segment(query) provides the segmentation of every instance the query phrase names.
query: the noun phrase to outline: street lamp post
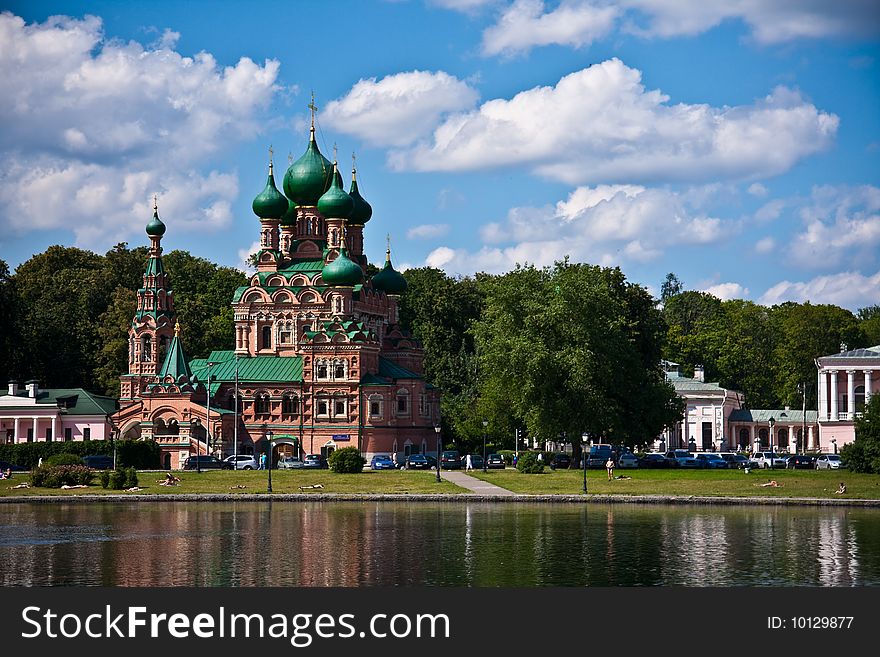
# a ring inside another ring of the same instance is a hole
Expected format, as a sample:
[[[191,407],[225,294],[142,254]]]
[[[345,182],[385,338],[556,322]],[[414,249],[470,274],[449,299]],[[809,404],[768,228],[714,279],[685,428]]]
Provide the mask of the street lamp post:
[[[486,446],[487,432],[488,420],[484,419],[482,423],[484,429],[483,434],[483,472],[485,473],[487,472],[486,457]]]
[[[589,436],[587,433],[583,433],[581,438],[582,448],[582,452],[581,457],[583,468],[583,493],[586,494],[587,492],[587,462],[586,449],[588,445],[589,440]]]
[[[194,433],[197,433],[199,428],[201,424],[199,418],[195,418],[191,421],[195,428],[195,432],[191,428],[191,438],[195,437],[196,441],[196,456],[195,454],[197,472],[200,473],[200,451],[198,438],[192,435]]]
[[[441,453],[441,427],[438,423],[434,428],[436,436],[437,455],[436,472],[436,480],[439,484],[441,481],[440,469]]]
[[[265,435],[267,442],[267,450],[268,454],[267,459],[268,478],[267,491],[268,493],[272,493],[272,480],[271,476],[272,466],[272,445],[273,433],[270,429]]]
[[[769,427],[769,450],[771,454],[771,469],[773,465],[772,460],[774,451],[773,448],[773,429],[775,422],[775,418],[771,416],[768,421]]]

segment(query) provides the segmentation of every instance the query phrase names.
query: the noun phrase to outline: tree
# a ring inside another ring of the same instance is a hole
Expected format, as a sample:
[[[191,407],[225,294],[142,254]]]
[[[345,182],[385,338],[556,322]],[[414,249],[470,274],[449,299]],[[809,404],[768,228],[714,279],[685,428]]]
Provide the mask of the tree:
[[[18,306],[15,302],[15,293],[8,265],[5,261],[0,260],[0,381],[4,382],[19,376],[14,362],[16,341],[14,335]]]
[[[867,340],[868,345],[873,346],[880,345],[880,305],[874,305],[859,309],[857,315],[859,319],[862,330]]]
[[[880,474],[880,395],[872,395],[861,417],[857,418],[855,422],[855,442],[842,446],[841,457],[851,471],[858,472]]]
[[[661,286],[661,294],[660,299],[664,304],[670,299],[683,291],[683,285],[676,275],[671,272],[667,274],[665,279]]]

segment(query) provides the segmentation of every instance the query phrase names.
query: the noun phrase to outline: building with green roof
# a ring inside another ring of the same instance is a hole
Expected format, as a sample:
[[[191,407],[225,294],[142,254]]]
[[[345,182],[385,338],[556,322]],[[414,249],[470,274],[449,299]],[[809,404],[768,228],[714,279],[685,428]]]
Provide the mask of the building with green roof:
[[[155,278],[161,267],[161,237],[166,229],[157,230],[158,212],[147,229],[152,245],[137,313],[129,333],[131,345],[129,371],[122,375],[123,406],[114,418],[126,437],[158,440],[167,467],[178,468],[192,454],[260,453],[272,436],[273,454],[329,453],[340,447],[356,446],[367,459],[377,453],[433,453],[437,448],[439,417],[439,391],[424,379],[422,346],[398,321],[398,303],[407,286],[403,277],[390,266],[390,246],[382,276],[367,277],[362,231],[374,212],[355,183],[356,167],[352,167],[352,194],[345,192],[336,161],[331,164],[321,153],[315,137],[313,117],[306,153],[291,165],[283,179],[283,197],[275,183],[271,152],[268,181],[252,203],[260,231],[260,248],[256,256],[256,272],[233,294],[234,341],[229,350],[211,352],[207,358],[189,358],[174,326],[173,298],[167,277]],[[164,306],[156,305],[161,291]]]

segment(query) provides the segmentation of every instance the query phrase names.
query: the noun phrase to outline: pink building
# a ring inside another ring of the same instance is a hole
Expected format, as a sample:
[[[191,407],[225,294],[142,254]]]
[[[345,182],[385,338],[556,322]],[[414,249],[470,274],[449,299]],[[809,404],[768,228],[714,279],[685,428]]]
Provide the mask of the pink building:
[[[818,373],[818,413],[820,448],[822,452],[834,452],[855,439],[854,419],[861,414],[873,391],[877,389],[880,378],[880,346],[853,350],[847,350],[846,345],[842,345],[840,353],[818,358],[816,362]]]
[[[165,468],[179,468],[190,454],[262,453],[271,435],[273,454],[330,453],[340,447],[356,446],[367,459],[377,453],[435,453],[439,420],[439,392],[424,379],[422,346],[398,322],[398,300],[407,288],[404,277],[393,269],[389,246],[383,269],[371,277],[366,276],[367,259],[363,251],[363,231],[373,212],[359,192],[354,168],[349,192],[344,192],[337,164],[327,161],[317,148],[313,124],[304,156],[291,164],[283,180],[284,196],[276,188],[271,157],[266,188],[252,201],[260,233],[257,271],[232,299],[235,341],[230,350],[216,351],[202,359],[188,360],[177,329],[171,283],[161,261],[161,239],[166,229],[154,204],[154,216],[146,229],[152,243],[130,335],[129,372],[122,375],[122,407],[114,418],[124,438],[151,438],[159,443]]]
[[[28,381],[24,389],[20,388],[17,381],[9,382],[8,393],[0,395],[0,431],[8,443],[98,440],[106,440],[110,438],[112,428],[111,417],[118,407],[115,399],[94,394],[80,388],[62,389],[40,389],[37,381]]]

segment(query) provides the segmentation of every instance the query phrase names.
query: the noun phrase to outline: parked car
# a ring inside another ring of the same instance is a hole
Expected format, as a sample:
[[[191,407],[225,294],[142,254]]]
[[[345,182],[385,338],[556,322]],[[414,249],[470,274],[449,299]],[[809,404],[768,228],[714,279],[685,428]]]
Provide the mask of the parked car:
[[[815,470],[826,469],[837,469],[844,467],[839,455],[835,454],[820,454],[815,461]]]
[[[663,453],[648,453],[639,459],[639,468],[666,468],[671,467]]]
[[[405,465],[405,469],[430,469],[430,463],[425,455],[421,454],[411,454],[406,458]]]
[[[606,463],[609,458],[614,459],[615,455],[613,448],[610,444],[597,444],[591,446],[589,453],[587,467],[592,468],[604,468]]]
[[[506,466],[504,459],[500,454],[494,453],[488,455],[486,460],[486,464],[487,468],[492,469],[504,469]]]
[[[370,469],[375,470],[396,469],[395,463],[389,454],[377,454],[372,457],[370,464]]]
[[[460,456],[457,450],[450,450],[442,452],[440,463],[442,469],[460,469],[462,465]]]
[[[571,458],[568,454],[562,453],[557,453],[550,459],[549,466],[551,470],[562,469],[568,469],[571,464]]]
[[[722,452],[718,454],[727,462],[729,468],[743,469],[749,466],[750,463],[748,458],[741,454],[730,452]]]
[[[303,467],[307,469],[327,469],[329,466],[326,458],[320,454],[307,454],[303,461]]]
[[[787,460],[787,469],[813,469],[815,465],[815,460],[812,455],[804,454],[790,456]]]
[[[781,468],[785,468],[787,465],[787,457],[771,452],[767,451],[765,452],[757,452],[750,457],[750,461],[755,467],[764,469]]]
[[[229,469],[240,470],[251,470],[257,468],[257,463],[253,455],[233,455],[225,458],[224,462],[228,464]]]
[[[8,470],[12,472],[24,472],[29,470],[23,466],[16,464],[11,463],[7,461],[0,461],[0,471],[6,472]]]
[[[617,463],[617,468],[639,468],[639,459],[635,455],[630,452],[624,452],[619,456]]]
[[[693,455],[688,450],[682,449],[676,449],[665,452],[665,459],[669,462],[671,467],[678,467],[687,466],[694,467],[695,465]]]
[[[104,455],[90,455],[82,457],[83,462],[88,468],[99,470],[108,470],[113,468],[113,460],[112,456]]]
[[[283,456],[277,460],[276,469],[300,469],[304,467],[304,463],[299,457],[293,456]]]
[[[473,469],[483,469],[483,459],[481,455],[475,454],[471,454],[471,465]],[[466,463],[467,455],[465,455],[460,458],[461,467],[464,468],[466,467]]]
[[[232,463],[228,464],[213,455],[194,455],[187,458],[184,463],[183,470],[210,469],[231,469]]]
[[[436,469],[437,465],[437,461],[436,457],[426,454],[425,457],[428,460],[430,468],[435,469]]]
[[[727,469],[728,463],[719,454],[711,452],[705,452],[703,453],[699,453],[695,455],[695,460],[699,463],[699,467],[709,469]]]

